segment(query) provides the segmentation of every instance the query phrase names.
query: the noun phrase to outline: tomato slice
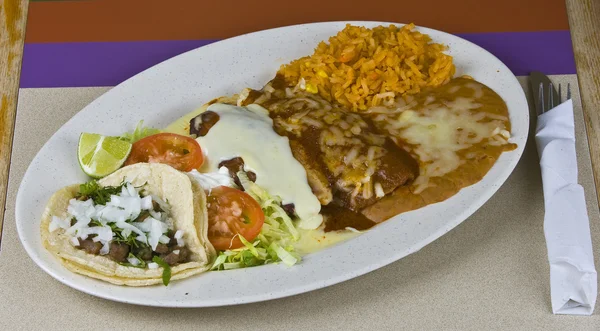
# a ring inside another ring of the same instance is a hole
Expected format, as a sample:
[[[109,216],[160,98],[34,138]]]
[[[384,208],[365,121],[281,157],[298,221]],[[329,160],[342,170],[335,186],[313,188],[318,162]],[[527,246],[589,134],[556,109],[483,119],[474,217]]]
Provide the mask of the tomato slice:
[[[171,166],[178,170],[187,172],[200,167],[204,161],[201,148],[197,141],[192,138],[172,133],[158,133],[144,138],[134,143],[130,154],[124,165],[128,165],[144,162],[153,163],[163,163]]]
[[[220,186],[213,189],[207,198],[208,220],[208,238],[211,243],[218,250],[223,250],[239,248],[243,246],[243,244],[237,235],[242,235],[246,240],[251,241],[257,237],[261,230],[264,223],[265,216],[258,202],[246,193],[236,189],[224,186]]]

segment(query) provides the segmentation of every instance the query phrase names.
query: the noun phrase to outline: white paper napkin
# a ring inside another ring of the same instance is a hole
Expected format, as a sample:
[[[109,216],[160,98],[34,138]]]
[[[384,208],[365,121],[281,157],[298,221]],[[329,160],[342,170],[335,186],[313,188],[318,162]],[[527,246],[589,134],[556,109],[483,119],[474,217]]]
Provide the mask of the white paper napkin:
[[[597,275],[594,264],[589,222],[582,185],[577,184],[577,164],[575,146],[574,121],[572,100],[568,100],[557,107],[539,116],[537,121],[536,140],[542,173],[545,208],[544,229],[550,266],[551,298],[553,313],[560,314],[589,315],[593,313],[597,295]]]

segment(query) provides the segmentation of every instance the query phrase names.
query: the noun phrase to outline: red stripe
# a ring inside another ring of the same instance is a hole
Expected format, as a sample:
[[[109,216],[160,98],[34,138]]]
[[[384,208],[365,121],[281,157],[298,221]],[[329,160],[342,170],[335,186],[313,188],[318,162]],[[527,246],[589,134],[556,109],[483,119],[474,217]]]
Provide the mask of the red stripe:
[[[453,33],[505,32],[560,30],[569,29],[564,0],[501,0],[497,1],[471,0],[452,1],[444,0],[413,1],[391,0],[371,0],[363,2],[369,6],[355,6],[348,0],[337,0],[333,1],[315,0],[210,1],[188,0],[169,1],[161,0],[104,0],[100,1],[82,1],[34,2],[30,4],[27,29],[26,42],[132,41],[137,40],[179,40],[220,39],[264,29],[294,24],[320,21],[367,20],[413,23]]]

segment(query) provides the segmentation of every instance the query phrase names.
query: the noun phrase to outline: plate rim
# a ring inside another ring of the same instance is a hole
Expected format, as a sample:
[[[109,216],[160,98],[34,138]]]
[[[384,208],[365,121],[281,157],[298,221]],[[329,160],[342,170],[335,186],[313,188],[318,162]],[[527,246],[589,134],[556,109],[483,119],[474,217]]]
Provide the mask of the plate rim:
[[[304,283],[305,285],[270,293],[266,292],[252,296],[245,296],[238,300],[213,300],[205,304],[201,301],[190,304],[183,302],[153,302],[141,301],[130,298],[123,298],[116,295],[105,295],[75,282],[62,278],[47,264],[40,261],[34,251],[36,249],[24,239],[24,230],[20,221],[22,217],[19,206],[23,203],[23,183],[30,172],[34,161],[47,147],[52,139],[61,129],[69,124],[74,118],[114,90],[151,71],[178,57],[203,49],[207,52],[212,48],[221,43],[245,38],[250,35],[263,34],[270,31],[288,29],[292,30],[299,29],[306,26],[346,24],[361,25],[389,25],[404,26],[404,23],[373,21],[324,21],[299,24],[287,25],[248,33],[220,40],[179,54],[154,65],[130,77],[99,96],[76,113],[67,121],[46,141],[33,158],[27,168],[19,185],[15,203],[15,218],[19,240],[32,260],[43,270],[51,276],[67,286],[91,295],[114,301],[143,306],[174,307],[214,307],[234,305],[265,301],[313,291],[352,279],[383,267],[414,253],[437,239],[466,220],[493,196],[506,181],[512,173],[523,154],[529,131],[529,111],[525,115],[527,122],[524,126],[523,141],[514,152],[518,153],[510,163],[503,165],[504,171],[500,174],[501,180],[496,182],[497,186],[486,190],[489,194],[484,194],[468,206],[464,206],[459,214],[450,222],[446,223],[447,227],[430,232],[426,238],[413,245],[408,253],[395,254],[385,259],[377,259],[368,264],[357,267],[350,272],[345,272],[321,282],[316,281]],[[528,106],[526,95],[516,77],[508,67],[493,54],[476,44],[453,34],[431,28],[415,25],[418,30],[425,30],[427,34],[433,32],[468,43],[470,47],[475,47],[503,66],[506,71],[511,73],[512,83],[519,86],[521,92],[519,97]],[[479,182],[460,190],[470,189],[477,186]],[[270,265],[255,269],[273,268],[277,266]],[[117,285],[110,285],[116,288],[121,288]],[[415,210],[418,211],[431,205]],[[492,169],[497,165],[497,160]],[[350,241],[357,239],[353,237]]]

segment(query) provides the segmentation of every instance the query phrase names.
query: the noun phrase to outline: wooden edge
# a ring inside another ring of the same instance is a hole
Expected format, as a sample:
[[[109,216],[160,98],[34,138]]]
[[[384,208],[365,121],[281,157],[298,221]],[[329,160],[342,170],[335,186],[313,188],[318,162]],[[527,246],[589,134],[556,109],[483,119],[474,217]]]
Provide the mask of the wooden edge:
[[[3,0],[0,6],[0,246],[2,241],[2,236],[3,222],[5,214],[6,198],[15,119],[22,57],[25,32],[26,17],[28,6],[28,0]]]
[[[566,0],[575,57],[586,129],[598,202],[600,201],[600,79],[600,2],[596,0]]]

